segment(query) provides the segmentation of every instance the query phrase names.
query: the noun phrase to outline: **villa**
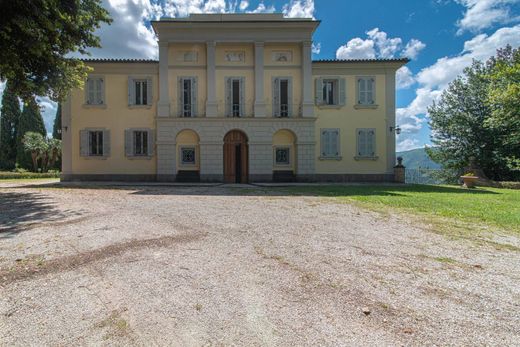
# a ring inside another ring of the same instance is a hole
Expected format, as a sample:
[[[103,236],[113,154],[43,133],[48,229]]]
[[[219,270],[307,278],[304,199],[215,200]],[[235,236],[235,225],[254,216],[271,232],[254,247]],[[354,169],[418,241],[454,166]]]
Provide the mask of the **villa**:
[[[63,180],[199,181],[236,183],[280,181],[394,181],[396,117],[395,100],[395,73],[408,59],[340,60],[312,60],[312,37],[320,22],[312,19],[289,19],[280,14],[193,14],[186,18],[167,19],[151,22],[158,38],[159,60],[105,59],[85,60],[92,69],[83,90],[73,90],[62,108]]]

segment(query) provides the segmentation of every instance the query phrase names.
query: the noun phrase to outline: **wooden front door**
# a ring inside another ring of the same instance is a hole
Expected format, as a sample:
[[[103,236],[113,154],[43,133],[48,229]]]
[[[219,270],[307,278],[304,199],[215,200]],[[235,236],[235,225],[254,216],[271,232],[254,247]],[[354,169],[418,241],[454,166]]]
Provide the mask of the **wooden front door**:
[[[226,134],[224,138],[224,181],[227,183],[248,183],[248,147],[246,135],[242,132],[237,130],[233,130]]]

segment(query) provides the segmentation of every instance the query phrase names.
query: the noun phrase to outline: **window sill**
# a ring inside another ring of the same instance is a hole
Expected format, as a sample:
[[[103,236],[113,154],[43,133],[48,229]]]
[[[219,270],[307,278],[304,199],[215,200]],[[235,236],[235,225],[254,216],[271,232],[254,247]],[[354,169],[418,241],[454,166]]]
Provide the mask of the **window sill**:
[[[83,159],[92,160],[107,160],[108,158],[108,156],[96,156],[91,155],[87,156],[82,156]]]
[[[379,159],[379,157],[377,156],[366,156],[368,157],[360,156],[356,156],[353,158],[357,161],[375,161]]]
[[[353,108],[358,109],[376,109],[380,106],[373,104],[375,105],[365,105],[357,104],[353,106],[355,107]]]
[[[128,105],[128,108],[131,109],[149,109],[153,106],[151,105]]]
[[[107,107],[107,105],[105,104],[83,104],[83,108],[93,108],[106,109]]]
[[[154,157],[152,156],[127,156],[127,159],[132,160],[150,160]]]
[[[341,156],[329,157],[320,156],[319,159],[320,160],[333,160],[338,161],[342,160],[342,157]]]
[[[344,107],[344,105],[318,105],[316,106],[320,109],[340,109]]]

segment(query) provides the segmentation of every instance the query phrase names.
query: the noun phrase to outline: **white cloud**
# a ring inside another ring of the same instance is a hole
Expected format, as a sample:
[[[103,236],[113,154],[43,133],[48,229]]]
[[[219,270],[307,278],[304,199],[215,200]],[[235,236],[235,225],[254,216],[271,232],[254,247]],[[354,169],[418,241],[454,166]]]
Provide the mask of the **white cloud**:
[[[402,49],[403,41],[402,39],[397,37],[393,38],[388,37],[387,33],[378,29],[380,28],[375,28],[366,32],[368,38],[364,39],[358,37],[354,38],[347,42],[347,44],[339,47],[336,53],[336,58],[341,59],[365,59],[384,58],[382,59],[394,58],[397,56],[408,56],[415,59],[419,53],[426,45],[417,39],[413,39],[409,41],[404,49]]]
[[[242,0],[240,3],[239,8],[241,11],[245,11],[249,6],[249,2],[246,0]]]
[[[368,37],[373,40],[379,52],[378,56],[382,58],[390,58],[394,57],[396,53],[402,45],[402,38],[388,38],[387,33],[379,30],[379,28],[375,28],[367,32]]]
[[[347,42],[347,44],[338,48],[336,52],[336,58],[341,59],[372,59],[376,57],[376,52],[374,46],[374,42],[371,40],[364,40],[360,38],[354,38]]]
[[[466,31],[477,32],[497,24],[504,24],[514,22],[519,20],[520,16],[514,16],[511,12],[511,5],[520,2],[520,0],[458,0],[456,1],[467,8],[463,18],[456,23],[460,30],[456,33],[460,35]]]
[[[319,55],[321,51],[321,43],[312,43],[312,53],[315,54]]]
[[[407,44],[405,48],[402,53],[403,55],[404,56],[414,60],[416,59],[420,51],[426,47],[424,43],[419,40],[415,39],[411,39]]]
[[[283,5],[282,11],[285,17],[294,18],[314,18],[314,13],[315,9],[314,4],[314,0],[291,0],[290,3]]]
[[[272,13],[276,11],[275,7],[272,5],[268,7],[267,8],[263,2],[260,2],[255,10],[249,11],[245,11],[248,13]]]
[[[402,141],[399,137],[397,140],[397,151],[399,152],[406,151],[417,148],[422,147],[420,143],[417,139],[408,138],[402,139]]]
[[[398,89],[404,89],[408,88],[414,84],[415,83],[415,79],[411,71],[408,67],[404,66],[397,70],[396,75],[396,84]]]

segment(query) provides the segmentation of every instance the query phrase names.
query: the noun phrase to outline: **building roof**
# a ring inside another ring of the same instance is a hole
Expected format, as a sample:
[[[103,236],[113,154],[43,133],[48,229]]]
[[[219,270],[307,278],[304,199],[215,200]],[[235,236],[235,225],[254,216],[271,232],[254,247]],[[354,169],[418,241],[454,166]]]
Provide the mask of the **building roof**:
[[[395,58],[391,59],[320,59],[311,61],[314,63],[368,63],[375,62],[373,63],[382,62],[390,62],[407,63],[411,60],[407,58]],[[156,64],[160,62],[158,60],[150,59],[138,59],[116,58],[88,58],[82,60],[87,63],[149,63]]]
[[[189,16],[177,18],[163,17],[156,21],[152,21],[152,23],[161,22],[177,22],[181,23],[190,22],[206,22],[204,23],[213,22],[302,22],[317,21],[312,18],[290,18],[284,17],[283,13],[229,13],[227,14],[190,14]]]

